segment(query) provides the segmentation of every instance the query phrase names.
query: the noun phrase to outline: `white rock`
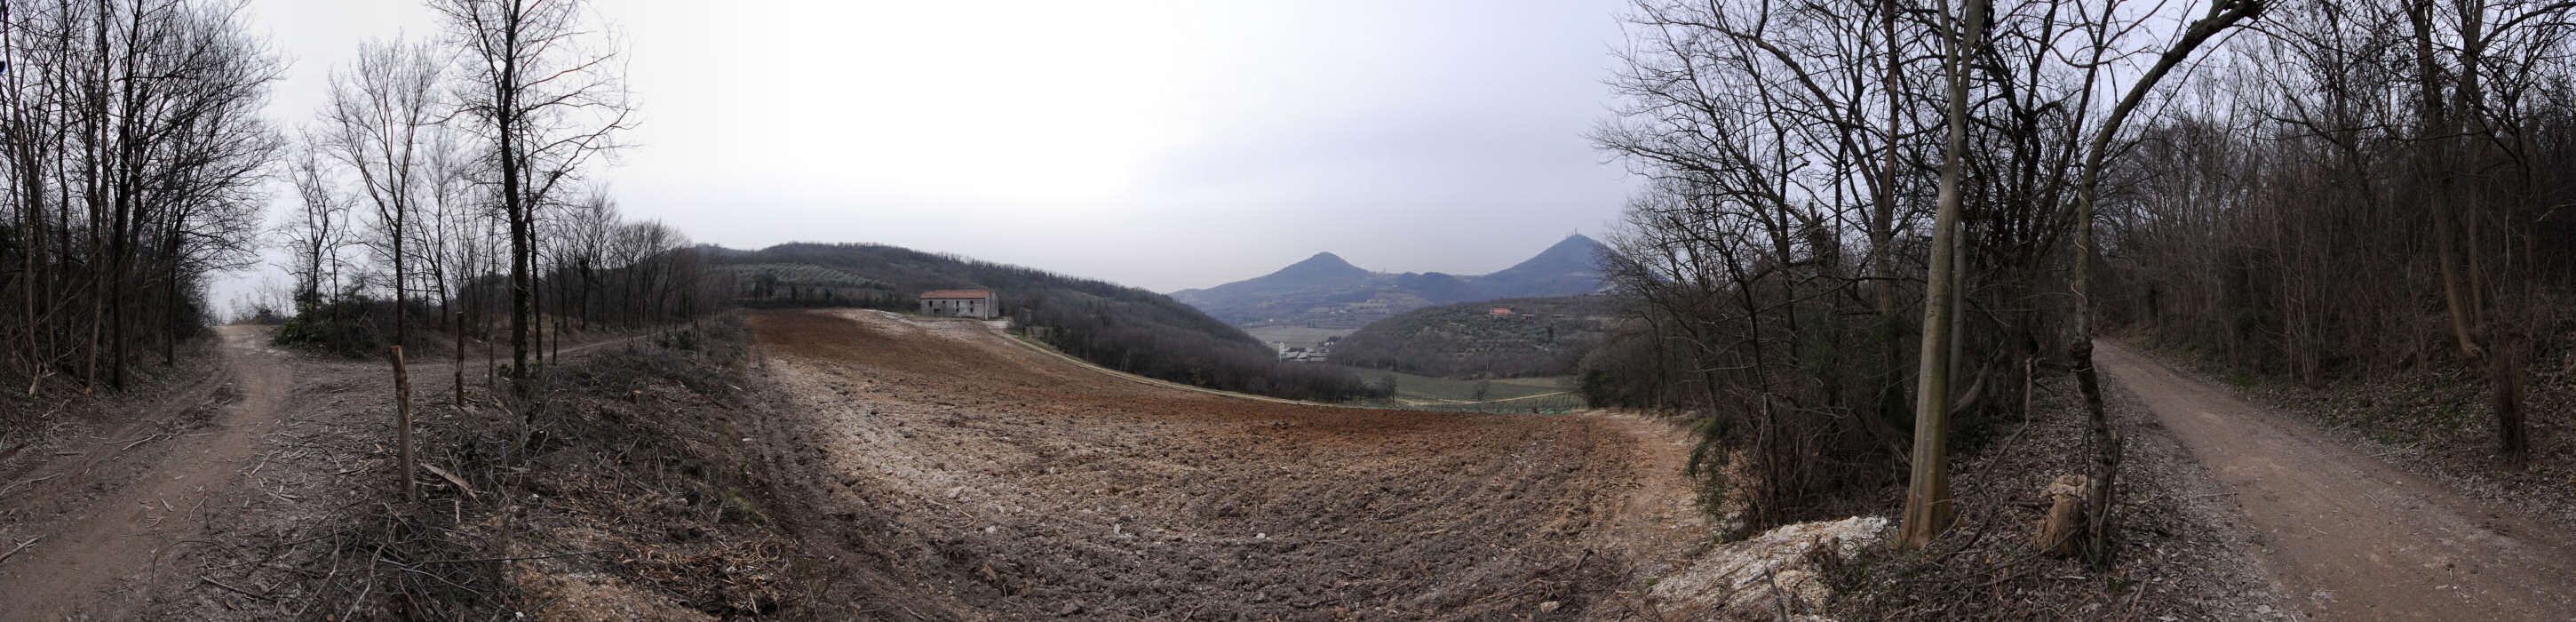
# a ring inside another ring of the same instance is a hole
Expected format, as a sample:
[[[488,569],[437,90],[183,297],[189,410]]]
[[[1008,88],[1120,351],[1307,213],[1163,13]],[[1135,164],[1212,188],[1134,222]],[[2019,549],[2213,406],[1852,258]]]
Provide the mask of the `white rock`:
[[[1731,610],[1761,617],[1776,608],[1775,598],[1783,596],[1819,605],[1832,595],[1808,560],[1809,552],[1828,545],[1836,556],[1847,559],[1881,540],[1889,522],[1884,517],[1856,517],[1843,520],[1785,525],[1746,540],[1718,546],[1678,572],[1660,579],[1650,591],[1650,597],[1686,611],[1696,610],[1715,617]]]

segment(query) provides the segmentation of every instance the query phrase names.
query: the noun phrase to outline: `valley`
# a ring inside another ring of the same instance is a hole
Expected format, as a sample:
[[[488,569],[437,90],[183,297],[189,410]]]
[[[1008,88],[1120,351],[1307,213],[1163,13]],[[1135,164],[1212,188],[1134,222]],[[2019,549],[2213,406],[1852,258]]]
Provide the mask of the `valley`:
[[[1980,621],[2576,620],[2576,191],[2576,0],[1770,2],[1739,0],[1109,3],[677,2],[666,0],[0,0],[0,622],[352,620],[1075,620]]]
[[[1304,326],[1272,325],[1258,325],[1241,328],[1245,333],[1262,342],[1310,349],[1323,344],[1328,340],[1338,339],[1357,331],[1357,328],[1323,328]]]

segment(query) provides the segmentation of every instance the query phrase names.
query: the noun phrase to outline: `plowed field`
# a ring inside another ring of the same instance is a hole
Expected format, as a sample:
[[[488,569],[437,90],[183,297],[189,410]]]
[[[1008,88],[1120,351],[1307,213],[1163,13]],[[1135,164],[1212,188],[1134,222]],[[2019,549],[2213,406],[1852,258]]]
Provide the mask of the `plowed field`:
[[[785,519],[855,593],[846,595],[856,616],[905,618],[1018,618],[1036,616],[1247,619],[1656,617],[1639,588],[1707,534],[1680,473],[1681,434],[1662,423],[1621,416],[1474,415],[1342,408],[1252,401],[1137,382],[1038,352],[982,322],[926,319],[871,311],[795,311],[758,314],[753,321],[768,374],[792,396],[781,414],[752,431],[799,512]]]

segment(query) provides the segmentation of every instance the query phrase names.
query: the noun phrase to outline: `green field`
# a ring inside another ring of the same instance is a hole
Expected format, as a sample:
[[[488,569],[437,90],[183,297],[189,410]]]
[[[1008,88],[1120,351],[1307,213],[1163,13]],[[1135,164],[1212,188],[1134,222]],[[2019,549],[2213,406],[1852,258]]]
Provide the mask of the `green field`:
[[[1579,395],[1571,393],[1554,393],[1519,399],[1479,402],[1435,402],[1386,405],[1402,409],[1453,412],[1497,413],[1506,414],[1568,414],[1588,408],[1585,400]]]
[[[1280,342],[1292,347],[1312,348],[1329,338],[1336,338],[1346,336],[1357,330],[1349,328],[1322,328],[1298,326],[1259,326],[1261,327],[1243,328],[1244,332],[1265,343]]]
[[[1466,380],[1432,377],[1377,370],[1359,370],[1361,377],[1373,381],[1392,375],[1397,381],[1396,399],[1424,402],[1460,402],[1506,400],[1567,391],[1572,387],[1572,376],[1563,376]],[[1484,387],[1481,398],[1477,395],[1480,384]]]

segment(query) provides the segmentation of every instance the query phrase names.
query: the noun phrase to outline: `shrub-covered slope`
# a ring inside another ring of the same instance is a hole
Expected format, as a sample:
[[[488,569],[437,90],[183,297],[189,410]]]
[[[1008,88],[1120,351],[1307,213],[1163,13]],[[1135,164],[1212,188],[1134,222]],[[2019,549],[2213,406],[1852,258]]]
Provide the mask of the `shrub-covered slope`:
[[[1520,298],[1429,307],[1375,322],[1341,340],[1333,349],[1334,360],[1349,365],[1441,377],[1511,377],[1567,374],[1602,335],[1604,316],[1612,308],[1607,296],[1588,295],[1550,298]],[[1497,308],[1510,310],[1508,315],[1494,315]]]
[[[1122,371],[1213,388],[1299,399],[1337,400],[1357,397],[1367,389],[1357,376],[1335,368],[1279,362],[1270,350],[1239,330],[1160,294],[1097,280],[1077,278],[1034,269],[883,245],[794,243],[753,251],[723,251],[709,254],[735,275],[737,295],[751,305],[840,305],[912,310],[914,296],[927,290],[984,288],[994,290],[1005,313],[1030,334],[1086,360]]]

